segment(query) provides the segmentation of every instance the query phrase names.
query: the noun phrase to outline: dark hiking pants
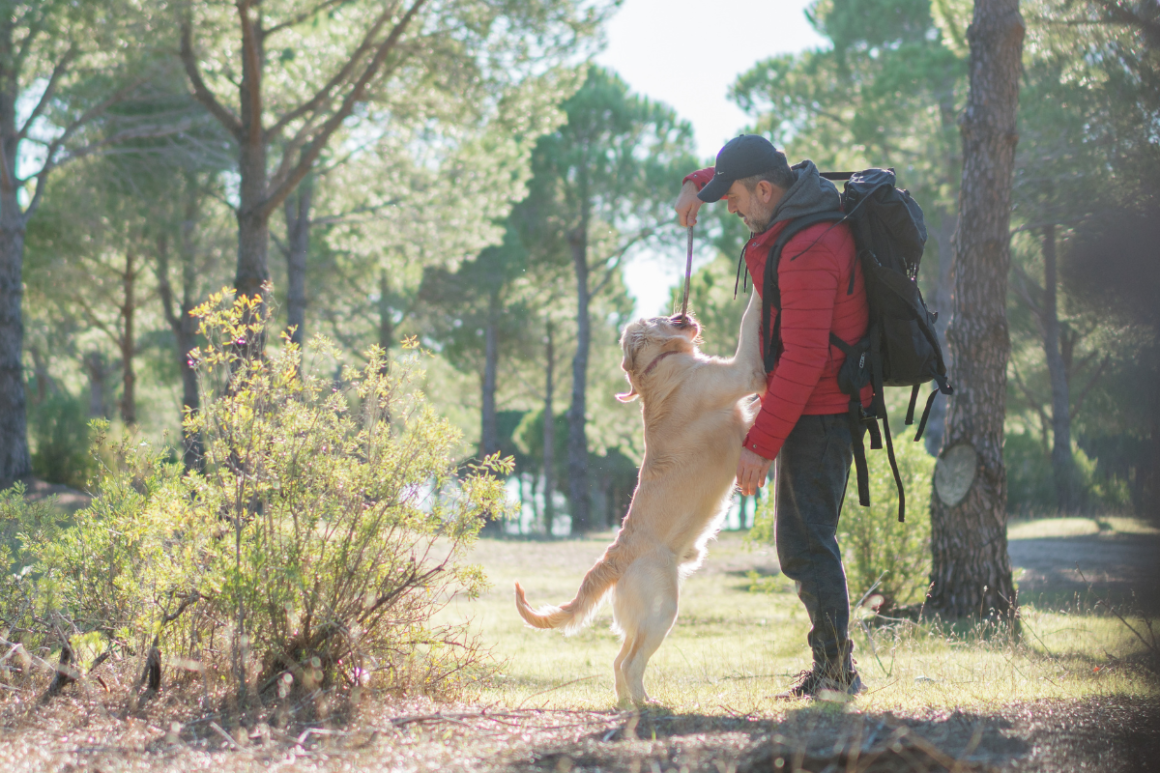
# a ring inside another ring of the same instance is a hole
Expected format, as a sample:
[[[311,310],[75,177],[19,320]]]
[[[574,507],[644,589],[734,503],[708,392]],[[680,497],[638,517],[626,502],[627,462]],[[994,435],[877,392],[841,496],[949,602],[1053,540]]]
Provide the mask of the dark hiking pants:
[[[846,577],[836,536],[836,532],[853,454],[848,414],[830,415],[803,415],[786,440],[777,458],[775,525],[776,549],[782,572],[795,582],[799,597],[806,607],[811,623],[808,640],[816,667],[849,670],[852,647],[848,639],[849,603]]]

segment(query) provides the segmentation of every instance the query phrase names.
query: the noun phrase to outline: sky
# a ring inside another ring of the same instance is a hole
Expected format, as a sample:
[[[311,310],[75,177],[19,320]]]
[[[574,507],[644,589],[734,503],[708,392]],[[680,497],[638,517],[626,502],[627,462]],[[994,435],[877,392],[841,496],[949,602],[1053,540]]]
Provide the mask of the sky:
[[[607,48],[595,58],[597,63],[617,71],[634,92],[668,104],[694,125],[698,155],[710,160],[725,141],[739,133],[749,121],[727,97],[728,88],[738,76],[759,61],[776,54],[796,52],[825,43],[809,25],[803,13],[810,0],[626,0],[607,28]],[[635,256],[625,267],[625,279],[636,300],[637,315],[666,314],[670,289],[683,278],[685,254],[663,255],[648,253]],[[698,263],[713,258],[707,251],[698,251]],[[657,193],[675,200],[678,190]]]

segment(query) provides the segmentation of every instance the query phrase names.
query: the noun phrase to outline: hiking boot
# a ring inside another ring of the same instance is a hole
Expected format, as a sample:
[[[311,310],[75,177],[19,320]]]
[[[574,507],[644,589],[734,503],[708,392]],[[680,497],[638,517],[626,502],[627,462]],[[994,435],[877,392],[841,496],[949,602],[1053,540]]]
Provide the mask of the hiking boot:
[[[774,696],[775,700],[816,699],[827,691],[850,696],[856,695],[864,690],[863,684],[857,671],[852,668],[836,675],[833,669],[823,667],[816,664],[812,669],[800,671],[794,683],[789,689]]]

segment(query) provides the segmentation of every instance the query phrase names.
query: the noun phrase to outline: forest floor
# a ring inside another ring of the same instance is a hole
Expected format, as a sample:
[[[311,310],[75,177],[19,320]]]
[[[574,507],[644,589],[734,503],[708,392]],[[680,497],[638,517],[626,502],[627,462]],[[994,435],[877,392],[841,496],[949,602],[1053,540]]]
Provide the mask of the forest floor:
[[[774,592],[751,593],[748,572],[778,579],[776,559],[768,545],[750,545],[738,534],[725,534],[712,546],[705,566],[683,585],[681,617],[646,672],[646,685],[659,704],[640,712],[616,710],[611,687],[611,661],[619,643],[608,629],[608,609],[574,638],[525,628],[512,607],[512,580],[521,580],[533,604],[566,601],[611,534],[563,541],[481,540],[474,554],[494,585],[478,599],[457,601],[442,614],[470,621],[491,652],[494,670],[453,703],[365,695],[352,716],[312,726],[277,728],[261,723],[245,727],[198,709],[196,697],[171,688],[140,710],[128,698],[136,674],[124,668],[107,670],[104,682],[72,687],[44,706],[31,689],[0,688],[0,771],[368,770],[514,772],[596,771],[744,773],[748,771],[1156,771],[1160,757],[1160,683],[1155,655],[1131,630],[1149,638],[1148,619],[1155,616],[1160,531],[1136,520],[1068,518],[1012,522],[1009,547],[1020,590],[1023,636],[1018,641],[1002,631],[859,619],[853,633],[867,692],[852,701],[778,703],[772,699],[806,663],[806,618],[789,581],[763,583]]]

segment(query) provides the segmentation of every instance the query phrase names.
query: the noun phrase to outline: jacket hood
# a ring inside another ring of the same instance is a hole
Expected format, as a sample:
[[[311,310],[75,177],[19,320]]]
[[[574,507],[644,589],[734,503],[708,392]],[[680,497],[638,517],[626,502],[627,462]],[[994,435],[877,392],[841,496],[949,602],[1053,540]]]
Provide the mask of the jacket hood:
[[[807,159],[790,168],[796,179],[774,210],[770,225],[816,212],[840,210],[841,200],[837,187],[830,181],[821,176],[817,167],[812,161]]]

